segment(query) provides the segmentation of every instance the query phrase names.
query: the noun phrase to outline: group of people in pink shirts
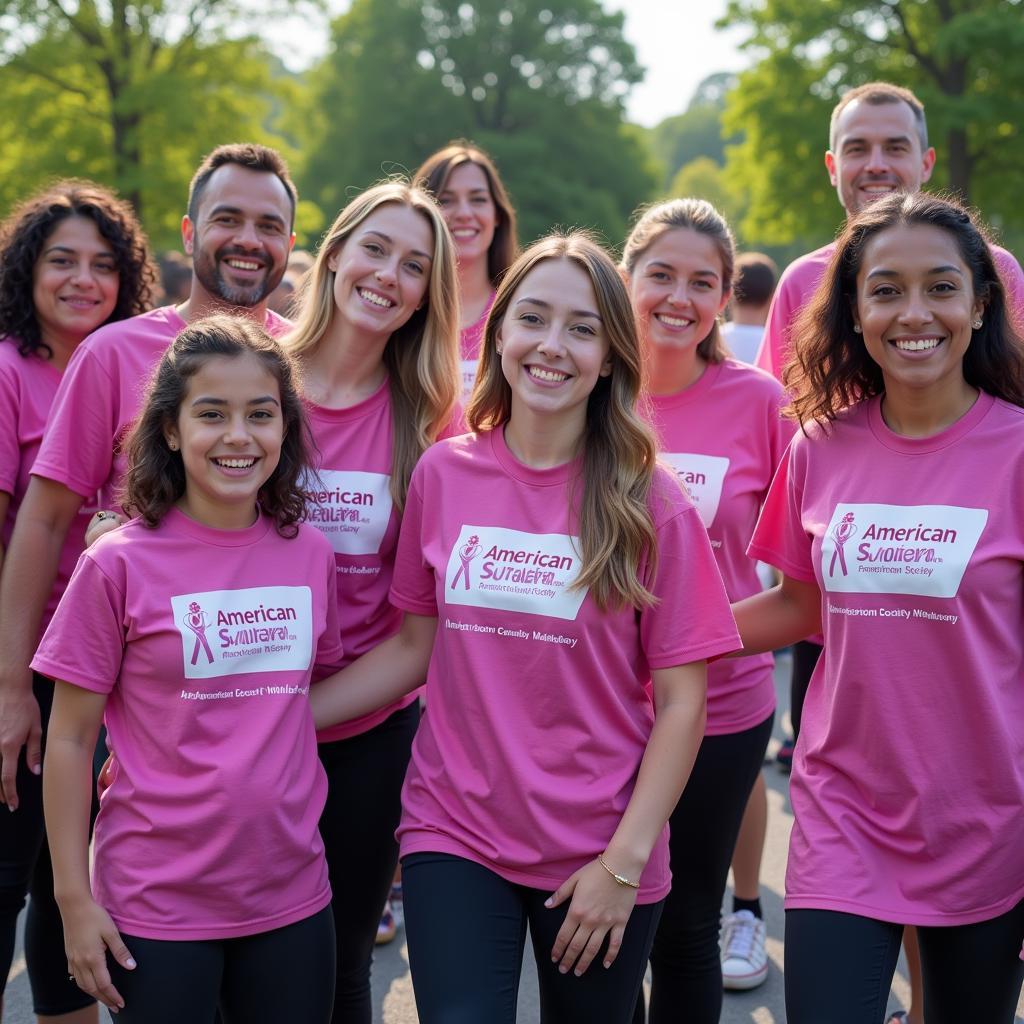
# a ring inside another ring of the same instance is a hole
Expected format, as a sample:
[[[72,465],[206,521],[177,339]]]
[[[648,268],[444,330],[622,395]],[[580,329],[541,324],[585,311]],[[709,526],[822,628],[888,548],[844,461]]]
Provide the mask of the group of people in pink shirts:
[[[127,203],[91,182],[60,181],[27,200],[0,226],[0,511],[0,789],[0,965],[6,977],[18,914],[31,893],[25,944],[36,1015],[68,1024],[94,1024],[99,1001],[125,1021],[371,1023],[370,972],[376,928],[400,857],[410,968],[423,1024],[513,1024],[526,936],[530,934],[546,1024],[718,1022],[725,985],[755,986],[768,972],[757,880],[741,876],[720,936],[726,880],[737,846],[762,846],[767,803],[758,781],[776,713],[772,651],[796,643],[810,646],[790,791],[794,818],[786,885],[785,986],[791,1024],[882,1024],[904,930],[916,982],[909,1023],[1012,1022],[1024,977],[1024,516],[1024,274],[960,201],[922,192],[935,160],[918,99],[900,87],[873,82],[843,95],[833,114],[826,166],[848,217],[835,242],[785,272],[755,367],[732,358],[720,329],[736,276],[735,241],[722,215],[701,198],[670,198],[641,210],[617,258],[585,232],[554,233],[519,250],[514,207],[491,158],[470,143],[454,143],[429,157],[410,181],[387,180],[356,195],[325,233],[288,321],[266,309],[294,241],[295,188],[280,154],[258,144],[223,145],[204,158],[192,181],[181,235],[194,272],[185,302],[150,310],[154,273],[143,232]],[[98,805],[92,769],[102,725],[106,733]],[[764,590],[756,561],[775,566],[779,583]]]

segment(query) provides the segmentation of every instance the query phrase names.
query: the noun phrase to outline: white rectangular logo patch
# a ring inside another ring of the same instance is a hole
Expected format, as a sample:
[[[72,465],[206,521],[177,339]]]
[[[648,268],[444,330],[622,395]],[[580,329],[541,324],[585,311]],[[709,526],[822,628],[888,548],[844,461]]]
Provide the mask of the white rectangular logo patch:
[[[336,554],[365,555],[378,553],[391,516],[392,506],[389,475],[357,471],[344,471],[324,469],[318,472],[319,482],[313,477],[307,477],[304,486],[307,505],[307,520],[328,538]]]
[[[274,586],[235,590],[213,591],[171,597],[174,620],[182,638],[184,676],[191,679],[204,679],[247,673],[275,672],[293,670],[304,671],[310,667],[313,652],[312,619],[312,595],[309,587]]]
[[[658,456],[673,468],[699,514],[705,529],[709,529],[714,521],[720,503],[724,482],[730,461],[727,457],[723,457],[686,453],[676,453],[662,452]]]
[[[445,581],[446,604],[498,609],[574,620],[587,593],[586,588],[569,589],[579,575],[581,563],[577,548],[578,539],[558,534],[535,534],[503,528],[464,525],[450,555]]]
[[[836,507],[822,542],[822,576],[825,589],[831,592],[903,594],[947,598],[955,596],[987,521],[988,510],[941,505],[903,506],[899,505],[839,503]]]

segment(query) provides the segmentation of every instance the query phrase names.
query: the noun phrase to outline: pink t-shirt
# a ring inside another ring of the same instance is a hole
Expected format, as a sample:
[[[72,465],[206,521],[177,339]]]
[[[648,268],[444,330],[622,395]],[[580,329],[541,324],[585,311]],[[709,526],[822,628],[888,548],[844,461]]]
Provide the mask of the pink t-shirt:
[[[761,591],[755,562],[745,554],[758,514],[793,428],[780,417],[783,389],[771,376],[732,359],[709,365],[699,380],[678,394],[648,396],[652,425],[658,437],[660,459],[675,470],[694,503],[707,530],[730,600],[735,601]],[[738,733],[762,723],[773,711],[776,703],[771,653],[750,657],[718,660],[708,666],[707,735]]]
[[[501,430],[444,441],[427,451],[414,472],[400,537],[391,600],[406,612],[439,617],[427,682],[427,712],[418,730],[403,794],[403,817],[398,831],[402,855],[425,851],[449,853],[479,863],[512,882],[551,891],[607,847],[630,798],[655,715],[648,689],[652,670],[701,660],[737,649],[738,641],[719,573],[697,513],[665,470],[658,471],[650,502],[658,537],[659,561],[656,575],[641,566],[640,577],[661,602],[652,609],[601,612],[584,590],[570,589],[580,570],[568,493],[581,490],[578,462],[540,471],[523,465],[506,448]],[[641,877],[640,903],[663,899],[670,884],[666,827]]]
[[[52,413],[32,473],[58,482],[87,499],[99,492],[99,508],[119,509],[118,494],[126,467],[122,445],[140,409],[147,384],[158,361],[174,338],[186,325],[173,306],[168,306],[99,328],[75,350],[54,401]],[[268,310],[263,326],[275,337],[284,334],[292,324]]]
[[[460,358],[463,386],[462,397],[464,402],[473,390],[478,369],[481,344],[488,316],[493,305],[496,292],[492,292],[483,311],[480,316],[474,323],[460,331]]]
[[[791,350],[790,332],[798,315],[810,300],[823,277],[836,247],[835,241],[796,260],[784,271],[771,303],[763,339],[754,364],[771,373],[780,381]],[[1024,273],[1012,254],[998,246],[991,246],[993,259],[1006,289],[1009,314],[1021,325],[1018,329],[1024,330]]]
[[[389,384],[387,379],[374,395],[347,409],[330,409],[307,402],[306,408],[320,457],[317,468],[319,480],[307,486],[308,522],[319,529],[329,540],[335,553],[339,622],[345,642],[345,663],[352,661],[398,631],[403,614],[388,602],[399,530],[399,516],[393,506],[390,490],[393,442],[392,419]],[[346,738],[365,732],[418,698],[414,693],[371,714],[319,731],[318,740],[323,742]],[[313,676],[316,683],[331,673],[318,667]]]
[[[947,430],[928,438],[905,438],[887,429],[876,397],[847,410],[827,433],[812,427],[810,439],[798,434],[776,474],[749,552],[820,588],[825,646],[807,692],[790,793],[795,819],[788,861],[786,907],[835,910],[908,925],[959,925],[995,918],[1024,899],[1024,515],[1024,410],[982,394],[968,413]]]
[[[333,556],[322,535],[304,525],[295,538],[281,538],[267,517],[240,531],[213,530],[173,509],[155,530],[134,519],[85,551],[33,662],[34,669],[94,692],[110,694],[104,717],[118,764],[115,780],[104,793],[95,829],[93,895],[126,934],[164,940],[203,940],[261,933],[304,919],[328,905],[330,892],[318,822],[326,797],[326,779],[317,755],[308,691],[312,662],[339,663],[342,654],[337,623]]]
[[[11,495],[2,529],[2,544],[5,549],[9,545],[17,513],[28,486],[31,468],[38,452],[51,406],[61,380],[61,373],[50,361],[31,354],[23,357],[18,351],[16,338],[0,338],[0,490]],[[74,568],[79,553],[84,546],[84,535],[95,506],[94,502],[83,505],[70,527],[61,552],[57,575],[44,612],[41,633],[49,622]]]

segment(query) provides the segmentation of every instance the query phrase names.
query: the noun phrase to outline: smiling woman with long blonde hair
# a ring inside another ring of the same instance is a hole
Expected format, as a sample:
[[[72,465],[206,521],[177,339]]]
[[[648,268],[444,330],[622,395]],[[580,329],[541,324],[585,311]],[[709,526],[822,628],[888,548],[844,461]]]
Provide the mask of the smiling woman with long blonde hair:
[[[414,466],[424,451],[456,424],[458,308],[453,244],[439,209],[425,191],[401,181],[389,181],[362,192],[341,212],[326,235],[307,280],[296,328],[284,343],[300,364],[308,415],[319,452],[316,477],[308,487],[308,519],[331,540],[336,556],[339,618],[347,663],[397,632],[402,616],[388,601],[399,527]],[[371,1024],[370,967],[373,945],[398,856],[394,833],[398,822],[400,789],[419,715],[415,694],[408,694],[356,720],[319,732],[319,752],[329,778],[329,795],[320,826],[330,870],[337,941],[337,979],[333,1024]]]
[[[538,241],[515,262],[500,286],[485,334],[480,373],[467,416],[476,432],[435,445],[419,462],[410,486],[390,599],[407,613],[400,633],[315,690],[314,715],[320,724],[362,713],[413,688],[426,670],[429,712],[415,741],[400,827],[410,961],[420,1020],[427,1024],[459,1019],[512,1024],[527,923],[533,939],[544,1023],[629,1022],[669,881],[666,820],[684,784],[704,729],[705,659],[730,651],[737,641],[706,533],[673,476],[655,465],[653,439],[633,408],[640,390],[640,354],[628,295],[611,258],[587,236],[576,233]]]

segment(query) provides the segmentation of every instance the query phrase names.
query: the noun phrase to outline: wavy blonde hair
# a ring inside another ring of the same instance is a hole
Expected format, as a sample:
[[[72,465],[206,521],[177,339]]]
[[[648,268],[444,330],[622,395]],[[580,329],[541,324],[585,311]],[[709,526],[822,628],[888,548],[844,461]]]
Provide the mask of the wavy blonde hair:
[[[326,234],[302,287],[298,304],[300,312],[295,328],[284,340],[284,345],[300,362],[322,342],[335,315],[334,285],[335,275],[328,263],[362,222],[380,207],[389,204],[402,205],[423,215],[432,226],[434,242],[426,302],[400,327],[392,333],[382,354],[389,381],[393,435],[391,495],[399,511],[403,510],[412,471],[422,452],[436,441],[441,431],[449,425],[461,387],[457,351],[459,327],[458,292],[454,245],[440,210],[426,191],[403,180],[389,180],[365,190],[343,209]]]
[[[548,236],[528,248],[509,269],[499,287],[485,330],[478,377],[465,415],[470,428],[476,431],[498,429],[510,419],[512,393],[496,349],[496,335],[514,296],[526,276],[544,262],[564,259],[580,267],[590,279],[604,330],[610,345],[611,373],[599,378],[587,402],[585,429],[579,443],[583,461],[583,487],[578,526],[583,567],[575,587],[589,588],[599,608],[652,605],[657,600],[638,578],[643,559],[652,574],[657,564],[657,542],[649,501],[656,460],[654,436],[635,410],[641,387],[642,360],[629,296],[612,259],[587,233],[579,231]]]

